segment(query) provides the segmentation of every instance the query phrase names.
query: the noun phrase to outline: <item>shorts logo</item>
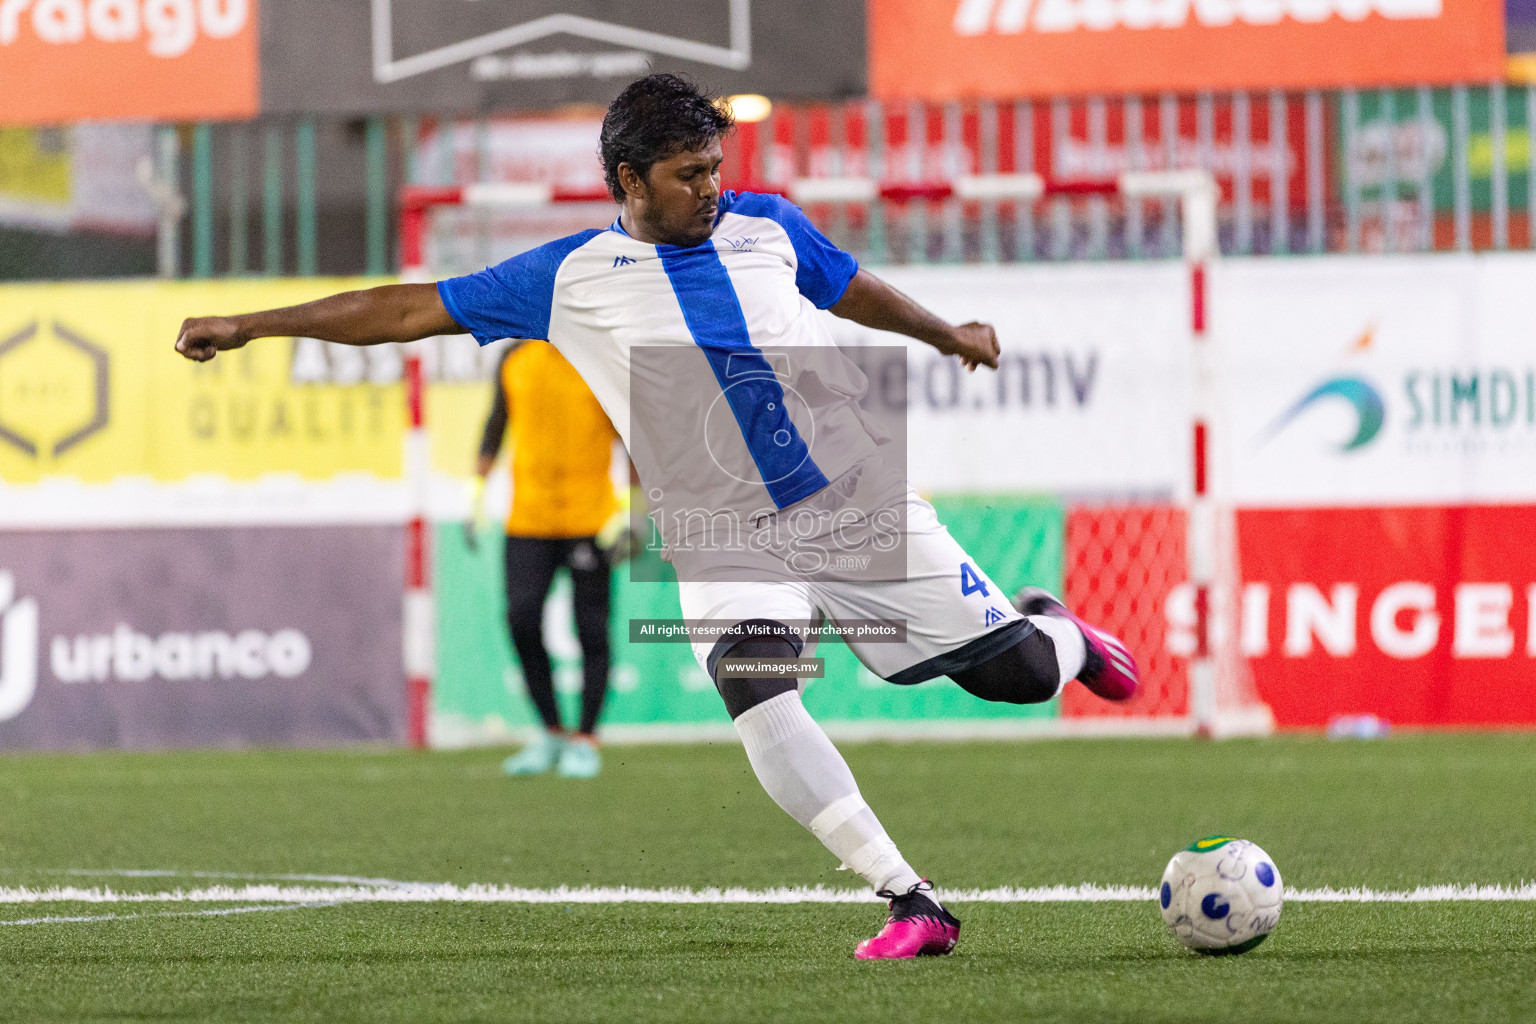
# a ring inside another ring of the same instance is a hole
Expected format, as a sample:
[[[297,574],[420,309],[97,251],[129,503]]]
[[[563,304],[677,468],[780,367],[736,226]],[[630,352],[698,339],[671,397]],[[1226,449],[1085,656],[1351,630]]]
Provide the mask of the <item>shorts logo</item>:
[[[996,624],[1005,620],[1007,615],[993,607],[989,606],[986,610],[985,619],[985,625],[990,626]]]
[[[573,570],[588,571],[598,568],[601,563],[596,550],[590,542],[582,541],[574,546],[569,557],[569,565]]]

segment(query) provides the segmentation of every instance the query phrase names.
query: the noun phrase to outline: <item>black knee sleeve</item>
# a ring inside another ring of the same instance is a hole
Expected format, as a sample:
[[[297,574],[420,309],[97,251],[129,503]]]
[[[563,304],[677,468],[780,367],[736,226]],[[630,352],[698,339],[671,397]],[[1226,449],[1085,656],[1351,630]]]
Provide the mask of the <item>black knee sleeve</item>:
[[[798,689],[798,680],[792,677],[719,678],[717,667],[721,657],[742,658],[797,658],[802,650],[802,645],[797,635],[785,625],[774,620],[756,619],[741,623],[737,630],[718,641],[708,658],[709,671],[733,721],[749,709],[783,693]],[[743,636],[747,627],[754,627],[754,636]]]
[[[1040,703],[1051,698],[1059,690],[1060,670],[1053,642],[1044,632],[1034,629],[1013,645],[986,662],[951,674],[951,678],[968,692],[987,701],[1020,704]]]

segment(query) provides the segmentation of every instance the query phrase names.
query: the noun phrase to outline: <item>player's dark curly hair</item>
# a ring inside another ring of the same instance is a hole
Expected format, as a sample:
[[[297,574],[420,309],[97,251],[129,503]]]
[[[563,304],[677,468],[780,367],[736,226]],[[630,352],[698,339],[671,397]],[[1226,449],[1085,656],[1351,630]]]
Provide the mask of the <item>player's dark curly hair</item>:
[[[600,138],[600,153],[604,168],[606,184],[615,200],[622,203],[625,197],[617,172],[620,163],[627,163],[644,179],[654,164],[680,152],[699,149],[730,132],[734,125],[731,115],[687,77],[659,72],[634,81],[610,104],[604,118]]]

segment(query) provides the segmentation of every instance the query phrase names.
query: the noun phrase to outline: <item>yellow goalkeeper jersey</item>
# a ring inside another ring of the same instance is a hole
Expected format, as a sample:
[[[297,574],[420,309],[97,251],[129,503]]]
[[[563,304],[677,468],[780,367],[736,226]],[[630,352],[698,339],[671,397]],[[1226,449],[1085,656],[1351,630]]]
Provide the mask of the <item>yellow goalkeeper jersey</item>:
[[[504,434],[511,442],[512,504],[506,527],[507,535],[536,538],[561,538],[594,536],[618,507],[610,474],[613,441],[618,437],[608,417],[580,376],[549,342],[538,340],[515,343],[503,356],[499,369],[497,391],[480,450],[494,458]]]

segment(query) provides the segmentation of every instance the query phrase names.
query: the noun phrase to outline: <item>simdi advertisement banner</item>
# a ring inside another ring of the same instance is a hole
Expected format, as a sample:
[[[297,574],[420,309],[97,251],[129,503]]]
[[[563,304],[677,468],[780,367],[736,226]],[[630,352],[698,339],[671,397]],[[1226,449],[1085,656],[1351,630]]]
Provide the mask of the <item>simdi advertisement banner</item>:
[[[0,4],[0,124],[54,124],[83,120],[154,120],[246,118],[258,113],[258,0],[6,0]]]
[[[969,97],[1241,89],[1359,87],[1486,81],[1502,77],[1505,57],[1503,0],[1001,0],[869,0],[870,90],[878,97],[941,100]]]
[[[1227,348],[1235,493],[1240,504],[1251,507],[1298,507],[1536,504],[1536,357],[1529,326],[1536,321],[1536,258],[1522,254],[1350,257],[1261,263],[1236,261],[1218,268],[1212,277],[1213,331]]]

